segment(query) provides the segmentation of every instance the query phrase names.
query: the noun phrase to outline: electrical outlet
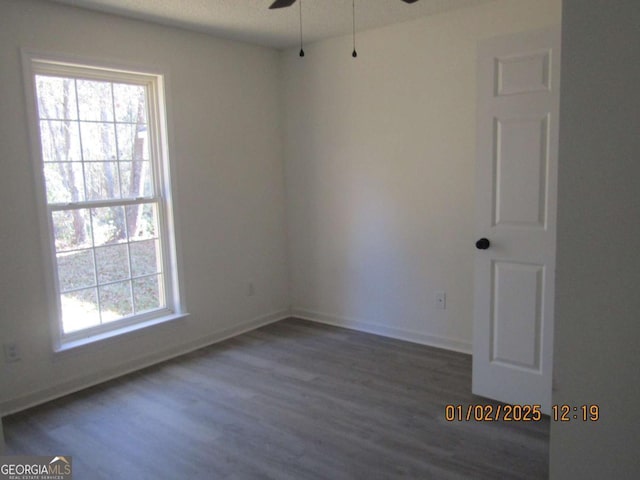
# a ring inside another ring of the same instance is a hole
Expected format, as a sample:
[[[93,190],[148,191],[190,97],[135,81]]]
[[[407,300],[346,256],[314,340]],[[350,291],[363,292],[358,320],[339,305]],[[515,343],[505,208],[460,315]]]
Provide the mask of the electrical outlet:
[[[9,342],[4,344],[4,358],[6,363],[12,363],[20,361],[21,359],[17,343],[13,342]]]
[[[439,291],[435,293],[435,304],[437,309],[440,309],[445,310],[446,308],[446,293],[442,291]]]
[[[255,294],[255,290],[254,283],[250,281],[250,282],[247,283],[246,292],[246,296],[254,296]]]

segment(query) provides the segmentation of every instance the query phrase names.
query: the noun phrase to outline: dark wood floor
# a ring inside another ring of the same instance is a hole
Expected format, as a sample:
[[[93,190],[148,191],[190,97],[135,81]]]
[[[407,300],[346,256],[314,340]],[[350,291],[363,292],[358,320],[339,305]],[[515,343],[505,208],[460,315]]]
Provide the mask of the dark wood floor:
[[[549,419],[536,423],[509,423],[445,422],[445,404],[490,403],[470,394],[471,358],[465,355],[290,318],[196,352],[5,418],[4,422],[8,454],[72,455],[75,479],[323,479],[547,479]]]

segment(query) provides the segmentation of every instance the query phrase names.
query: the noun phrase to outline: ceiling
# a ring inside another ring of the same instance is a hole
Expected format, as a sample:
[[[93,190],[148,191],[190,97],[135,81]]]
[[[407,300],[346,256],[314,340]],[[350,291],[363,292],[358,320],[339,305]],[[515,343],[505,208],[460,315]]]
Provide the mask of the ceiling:
[[[163,24],[177,26],[207,33],[220,37],[281,49],[299,45],[299,5],[279,10],[268,10],[273,0],[50,0],[55,2],[147,20]],[[356,22],[358,31],[384,26],[446,11],[488,3],[495,0],[422,0],[412,5],[406,4],[399,0],[356,0]],[[302,0],[303,26],[305,44],[322,39],[352,33],[351,0]]]

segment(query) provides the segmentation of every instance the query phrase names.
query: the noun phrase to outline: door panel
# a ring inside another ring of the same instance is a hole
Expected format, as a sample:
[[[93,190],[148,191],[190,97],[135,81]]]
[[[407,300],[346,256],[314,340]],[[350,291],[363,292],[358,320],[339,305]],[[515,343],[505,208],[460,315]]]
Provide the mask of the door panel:
[[[548,115],[543,117],[533,117],[497,118],[495,122],[496,127],[495,142],[495,167],[496,177],[494,181],[496,192],[495,198],[494,225],[544,228],[546,219],[546,188],[548,140]]]
[[[539,404],[547,414],[551,406],[553,308],[555,265],[555,245],[560,39],[559,29],[526,33],[487,40],[478,49],[476,213],[476,236],[490,239],[489,249],[476,251],[474,293],[473,393],[513,404]]]
[[[495,58],[496,68],[497,72],[495,76],[496,96],[501,96],[515,94],[530,93],[540,91],[550,91],[551,87],[550,81],[550,50],[544,49],[540,51],[528,54],[521,54],[501,56]]]
[[[493,280],[492,319],[491,326],[492,330],[491,355],[491,362],[528,369],[536,373],[540,371],[541,360],[540,355],[540,332],[543,297],[542,293],[544,272],[544,267],[540,265],[528,265],[502,261],[493,263]]]

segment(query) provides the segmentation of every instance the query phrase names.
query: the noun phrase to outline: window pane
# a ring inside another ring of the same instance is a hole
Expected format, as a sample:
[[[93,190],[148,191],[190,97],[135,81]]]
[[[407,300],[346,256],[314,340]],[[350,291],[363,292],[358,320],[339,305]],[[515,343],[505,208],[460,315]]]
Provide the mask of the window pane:
[[[139,123],[147,123],[146,118],[146,104],[145,87],[139,85],[113,84],[116,115],[116,121],[120,122]]]
[[[119,245],[101,247],[95,249],[97,274],[98,278],[98,283],[102,284],[130,278],[129,265],[128,249],[126,244]]]
[[[156,273],[160,273],[162,270],[160,262],[159,243],[157,240],[148,240],[130,244],[132,276],[136,277]]]
[[[124,242],[126,239],[126,232],[124,211],[124,207],[105,207],[91,210],[92,214],[92,222],[94,237],[94,244],[97,246]]]
[[[156,204],[144,204],[142,205],[137,205],[127,206],[127,217],[129,220],[128,226],[129,238],[131,241],[144,240],[158,237]]]
[[[147,128],[145,124],[117,124],[118,146],[119,160],[135,160],[139,161],[145,159],[149,159]]]
[[[123,160],[133,160],[135,155],[135,148],[136,128],[136,124],[118,124],[117,127],[118,153],[118,159]]]
[[[136,279],[133,280],[133,290],[135,307],[136,313],[147,311],[164,307],[164,301],[161,294],[162,275],[152,275],[152,276]]]
[[[131,198],[148,197],[153,196],[153,192],[151,180],[151,171],[150,162],[119,162],[122,182],[122,198]]]
[[[68,78],[52,77],[36,75],[36,85],[38,101],[38,112],[40,118],[59,119],[77,119],[77,114],[75,84],[74,79]]]
[[[79,128],[77,122],[73,121],[40,120],[41,144],[41,149],[44,162],[65,161],[81,161]]]
[[[133,314],[133,310],[131,296],[131,283],[128,281],[105,286],[99,287],[100,302],[101,306],[102,322],[108,322]]]
[[[116,199],[120,198],[120,185],[118,167],[117,162],[89,162],[85,164],[86,184],[88,200],[97,200]]]
[[[92,249],[72,252],[57,254],[57,260],[59,287],[62,292],[75,289],[94,286],[96,285],[93,255]]]
[[[97,292],[95,288],[91,288],[61,295],[62,316],[63,330],[66,333],[76,331],[95,326],[100,324],[100,318],[97,299]]]
[[[96,161],[117,160],[116,152],[115,127],[113,124],[105,123],[93,123],[81,122],[80,127],[82,143],[82,152],[84,161]]]
[[[84,192],[83,171],[82,164],[69,162],[59,163],[44,163],[44,173],[46,185],[47,202],[50,204],[55,203],[66,203],[84,201],[85,197]]]
[[[80,120],[103,121],[113,121],[113,101],[111,91],[111,83],[106,82],[83,80],[77,80],[77,91],[78,95]]]
[[[141,143],[142,159],[146,160],[150,160],[150,155],[149,138],[148,131],[145,124],[138,129],[137,138]]]
[[[74,209],[72,210],[60,211],[52,212],[52,219],[56,249],[58,252],[67,250],[71,250],[91,247],[91,222],[87,209]]]

